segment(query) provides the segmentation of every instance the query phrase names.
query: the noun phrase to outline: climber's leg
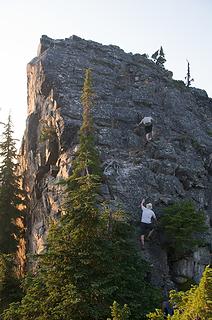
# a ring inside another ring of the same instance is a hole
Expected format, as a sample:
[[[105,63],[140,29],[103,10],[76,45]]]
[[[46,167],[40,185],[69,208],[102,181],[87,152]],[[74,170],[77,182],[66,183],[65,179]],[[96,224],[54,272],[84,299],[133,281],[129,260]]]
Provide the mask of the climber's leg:
[[[140,237],[141,243],[141,248],[144,248],[144,235],[141,235],[141,239]]]
[[[147,229],[147,224],[142,222],[141,223],[141,234],[140,238],[141,244],[141,249],[144,249],[144,238],[147,230],[146,227]]]
[[[149,240],[154,231],[154,229],[152,229],[147,236],[147,240]]]
[[[145,128],[146,139],[147,141],[148,142],[152,140],[152,126],[153,128],[152,124],[150,125],[146,125]]]

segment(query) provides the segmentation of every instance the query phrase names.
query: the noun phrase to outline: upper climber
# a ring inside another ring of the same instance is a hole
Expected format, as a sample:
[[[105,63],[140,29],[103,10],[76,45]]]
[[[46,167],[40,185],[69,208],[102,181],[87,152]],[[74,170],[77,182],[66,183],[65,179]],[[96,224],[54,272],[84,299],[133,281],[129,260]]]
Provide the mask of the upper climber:
[[[145,129],[146,137],[147,142],[151,141],[153,137],[152,133],[153,123],[153,118],[151,116],[147,116],[146,118],[146,116],[140,121],[139,126],[143,124],[144,124]]]

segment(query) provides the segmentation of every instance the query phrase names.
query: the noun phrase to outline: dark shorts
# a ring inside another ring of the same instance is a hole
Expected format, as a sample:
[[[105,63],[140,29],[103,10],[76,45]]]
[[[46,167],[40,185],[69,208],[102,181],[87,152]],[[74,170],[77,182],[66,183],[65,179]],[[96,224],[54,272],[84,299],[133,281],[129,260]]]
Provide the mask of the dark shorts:
[[[153,124],[152,126],[152,124],[150,125],[145,125],[145,131],[146,135],[147,133],[151,133],[152,131]]]
[[[141,222],[141,235],[146,235],[148,233],[152,230],[153,230],[153,226],[152,223],[149,224]]]

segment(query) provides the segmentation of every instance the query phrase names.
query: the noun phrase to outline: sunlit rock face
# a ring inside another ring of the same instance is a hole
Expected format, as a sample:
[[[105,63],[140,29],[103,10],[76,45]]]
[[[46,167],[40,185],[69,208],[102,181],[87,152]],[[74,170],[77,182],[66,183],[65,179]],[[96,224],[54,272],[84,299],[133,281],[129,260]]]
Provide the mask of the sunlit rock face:
[[[39,44],[38,56],[29,63],[27,68],[28,84],[28,116],[20,157],[23,182],[29,196],[29,209],[27,215],[27,233],[28,253],[41,253],[45,248],[45,243],[50,221],[59,219],[63,213],[62,206],[62,189],[57,183],[61,178],[67,178],[72,172],[72,160],[76,151],[78,140],[78,133],[82,120],[82,108],[80,100],[84,78],[85,68],[92,69],[93,88],[95,97],[93,112],[96,142],[98,148],[105,177],[105,183],[102,187],[102,197],[108,201],[112,207],[121,206],[131,218],[132,222],[138,222],[140,217],[140,202],[143,197],[151,201],[158,216],[162,214],[165,206],[178,200],[193,199],[197,207],[206,211],[208,225],[212,214],[212,144],[211,140],[212,124],[212,101],[202,89],[186,88],[183,84],[172,79],[172,73],[155,64],[144,55],[128,53],[113,45],[107,46],[91,41],[87,41],[75,36],[62,40],[54,40],[43,35]],[[148,243],[144,256],[151,264],[151,281],[161,286],[167,284],[173,285],[170,279],[178,281],[188,277],[198,281],[205,265],[209,263],[210,255],[210,235],[205,246],[185,260],[169,263],[165,249],[162,249],[161,242],[162,235],[155,233],[153,242]],[[146,145],[144,129],[134,129],[143,116],[152,116],[154,120],[154,140]]]

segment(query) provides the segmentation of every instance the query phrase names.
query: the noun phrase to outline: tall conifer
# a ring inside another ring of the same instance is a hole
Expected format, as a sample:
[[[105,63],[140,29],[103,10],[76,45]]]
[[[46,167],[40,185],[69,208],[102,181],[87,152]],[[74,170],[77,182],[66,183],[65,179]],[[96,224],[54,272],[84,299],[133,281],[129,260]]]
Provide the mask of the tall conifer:
[[[0,145],[0,157],[1,161],[0,170],[0,313],[12,302],[19,300],[21,295],[20,283],[16,271],[16,253],[19,235],[19,229],[16,223],[16,219],[22,215],[18,207],[22,202],[21,198],[22,192],[19,187],[19,179],[16,173],[17,167],[17,155],[15,143],[13,136],[11,117],[9,116],[6,124],[4,124],[4,129]]]
[[[16,174],[17,164],[17,153],[15,144],[15,140],[13,136],[11,117],[9,115],[7,123],[4,126],[4,130],[2,136],[0,144],[0,157],[1,161],[0,168],[0,253],[15,253],[17,244],[18,229],[15,222],[16,218],[20,216],[20,212],[18,208],[21,202],[20,193],[21,193],[18,182],[18,178]]]
[[[21,295],[22,293],[20,287],[20,281],[17,277],[16,271],[14,267],[14,257],[10,254],[11,255],[2,254],[1,252],[0,257],[0,315],[9,305],[9,304],[20,300],[21,299]]]
[[[162,47],[161,45],[160,50],[157,50],[151,57],[156,64],[159,65],[164,68],[164,64],[166,61],[164,52]]]
[[[190,87],[192,81],[195,81],[193,80],[195,79],[191,78],[190,69],[190,64],[188,60],[187,61],[187,73],[185,79],[186,83],[185,83],[187,87]]]
[[[122,305],[128,303],[135,320],[144,318],[145,312],[155,304],[155,293],[145,280],[144,263],[140,258],[135,248],[135,243],[130,225],[118,215],[112,218],[110,213],[104,212],[104,205],[99,199],[99,188],[102,181],[99,158],[95,148],[94,133],[91,112],[93,94],[91,84],[91,71],[86,69],[86,73],[82,95],[83,115],[83,120],[80,132],[80,139],[77,153],[72,164],[72,173],[65,183],[66,191],[65,195],[64,214],[58,223],[52,224],[47,241],[47,252],[40,257],[40,267],[36,275],[26,284],[26,294],[20,305],[14,304],[5,312],[4,320],[12,318],[19,320],[26,320],[30,319],[39,320],[105,320],[110,313],[110,307],[114,300]],[[111,229],[107,227],[109,221]]]

